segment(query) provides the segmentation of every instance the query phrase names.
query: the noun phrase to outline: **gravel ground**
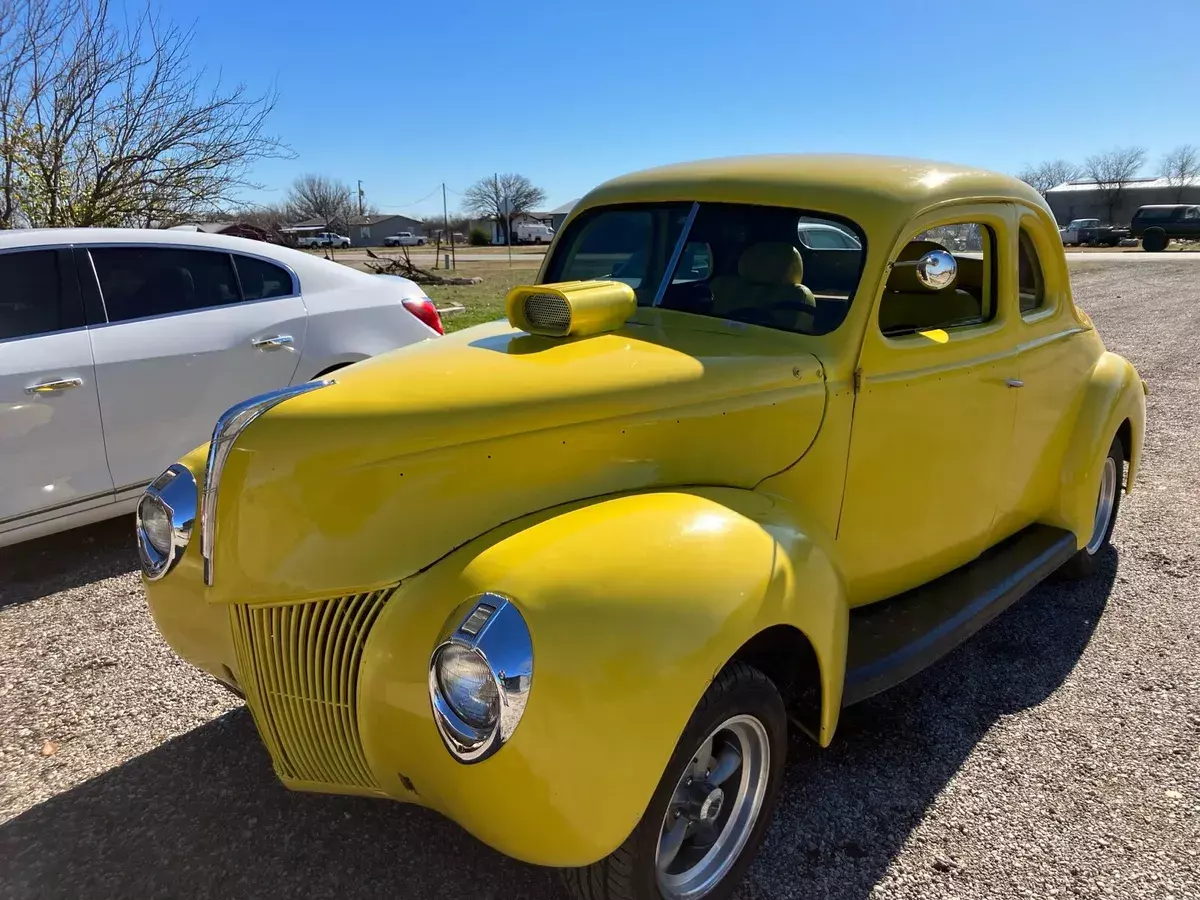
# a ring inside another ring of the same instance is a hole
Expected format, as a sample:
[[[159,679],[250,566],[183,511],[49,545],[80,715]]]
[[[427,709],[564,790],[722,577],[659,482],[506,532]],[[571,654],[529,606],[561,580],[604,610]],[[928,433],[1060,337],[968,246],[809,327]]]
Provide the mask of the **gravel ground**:
[[[1084,585],[1046,584],[946,660],[897,690],[848,711],[833,748],[822,753],[796,741],[785,789],[767,844],[741,889],[740,898],[889,898],[1046,897],[1200,898],[1200,487],[1200,283],[1188,263],[1133,267],[1095,263],[1074,272],[1076,292],[1112,348],[1132,358],[1150,385],[1150,427],[1140,485],[1123,503],[1114,546],[1099,577]],[[564,898],[553,873],[506,860],[434,813],[384,802],[290,794],[277,785],[244,707],[177,659],[156,635],[146,612],[125,520],[0,551],[0,897],[458,897]]]

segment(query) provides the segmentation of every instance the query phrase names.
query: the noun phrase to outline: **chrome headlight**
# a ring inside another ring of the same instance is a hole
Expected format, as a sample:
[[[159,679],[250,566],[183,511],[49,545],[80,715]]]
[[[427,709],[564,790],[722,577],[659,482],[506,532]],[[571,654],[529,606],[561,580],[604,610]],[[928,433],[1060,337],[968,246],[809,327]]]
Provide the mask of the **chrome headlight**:
[[[496,752],[511,736],[523,715],[531,685],[533,657],[531,636],[521,613],[509,599],[497,594],[488,593],[473,599],[450,633],[432,653],[429,670],[429,687],[435,723],[446,746],[457,759],[466,763],[479,762]]]
[[[177,564],[189,542],[197,511],[198,491],[195,479],[186,467],[175,463],[151,483],[142,496],[137,509],[137,542],[142,569],[148,579],[155,580],[163,577]]]

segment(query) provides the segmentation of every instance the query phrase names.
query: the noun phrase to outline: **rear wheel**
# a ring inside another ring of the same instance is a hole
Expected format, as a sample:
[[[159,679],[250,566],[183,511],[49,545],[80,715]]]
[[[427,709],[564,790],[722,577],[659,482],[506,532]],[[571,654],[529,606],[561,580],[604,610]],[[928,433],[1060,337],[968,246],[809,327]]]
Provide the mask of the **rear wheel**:
[[[728,897],[736,888],[762,842],[782,783],[786,745],[786,718],[783,702],[774,684],[758,670],[738,661],[726,666],[706,691],[688,724],[643,817],[627,840],[606,858],[590,866],[565,872],[569,887],[579,900],[696,900]]]
[[[1143,250],[1151,252],[1160,252],[1166,249],[1169,244],[1169,239],[1166,235],[1165,230],[1159,227],[1153,227],[1146,229],[1142,237],[1142,244]]]
[[[1059,571],[1063,577],[1073,579],[1087,578],[1094,574],[1098,566],[1097,559],[1110,544],[1120,504],[1125,456],[1125,452],[1120,439],[1115,438],[1102,465],[1100,482],[1094,515],[1092,533],[1087,544],[1074,555]]]

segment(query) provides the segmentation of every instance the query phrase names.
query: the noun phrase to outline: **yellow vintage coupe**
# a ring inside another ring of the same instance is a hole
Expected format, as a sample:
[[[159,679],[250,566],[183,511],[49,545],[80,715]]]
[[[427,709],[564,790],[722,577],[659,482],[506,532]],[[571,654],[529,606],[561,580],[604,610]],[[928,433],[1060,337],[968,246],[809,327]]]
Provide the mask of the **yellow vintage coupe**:
[[[567,869],[573,891],[587,899],[727,897],[760,846],[782,783],[788,723],[828,746],[842,708],[894,685],[937,660],[1055,571],[1086,578],[1106,551],[1122,493],[1134,485],[1145,430],[1144,384],[1128,361],[1106,350],[1090,319],[1074,305],[1062,246],[1049,208],[1032,188],[1003,175],[937,163],[845,156],[783,156],[702,162],[645,171],[604,184],[582,199],[553,242],[536,283],[509,293],[506,318],[357,364],[329,378],[248,400],[220,417],[210,443],[169,468],[145,492],[136,527],[151,611],[164,636],[182,656],[244,695],[280,779],[294,789],[392,798],[437,809],[494,848],[524,861]]]

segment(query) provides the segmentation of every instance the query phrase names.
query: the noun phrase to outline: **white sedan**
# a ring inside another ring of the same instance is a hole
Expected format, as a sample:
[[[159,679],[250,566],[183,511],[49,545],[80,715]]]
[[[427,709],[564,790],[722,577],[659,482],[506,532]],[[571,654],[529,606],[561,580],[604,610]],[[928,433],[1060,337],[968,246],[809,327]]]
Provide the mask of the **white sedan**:
[[[370,275],[294,250],[239,238],[164,230],[100,229],[50,229],[0,232],[0,546],[133,511],[145,485],[172,462],[207,439],[219,414],[245,398],[309,380],[387,350],[440,335],[439,313],[419,287],[406,279]]]

